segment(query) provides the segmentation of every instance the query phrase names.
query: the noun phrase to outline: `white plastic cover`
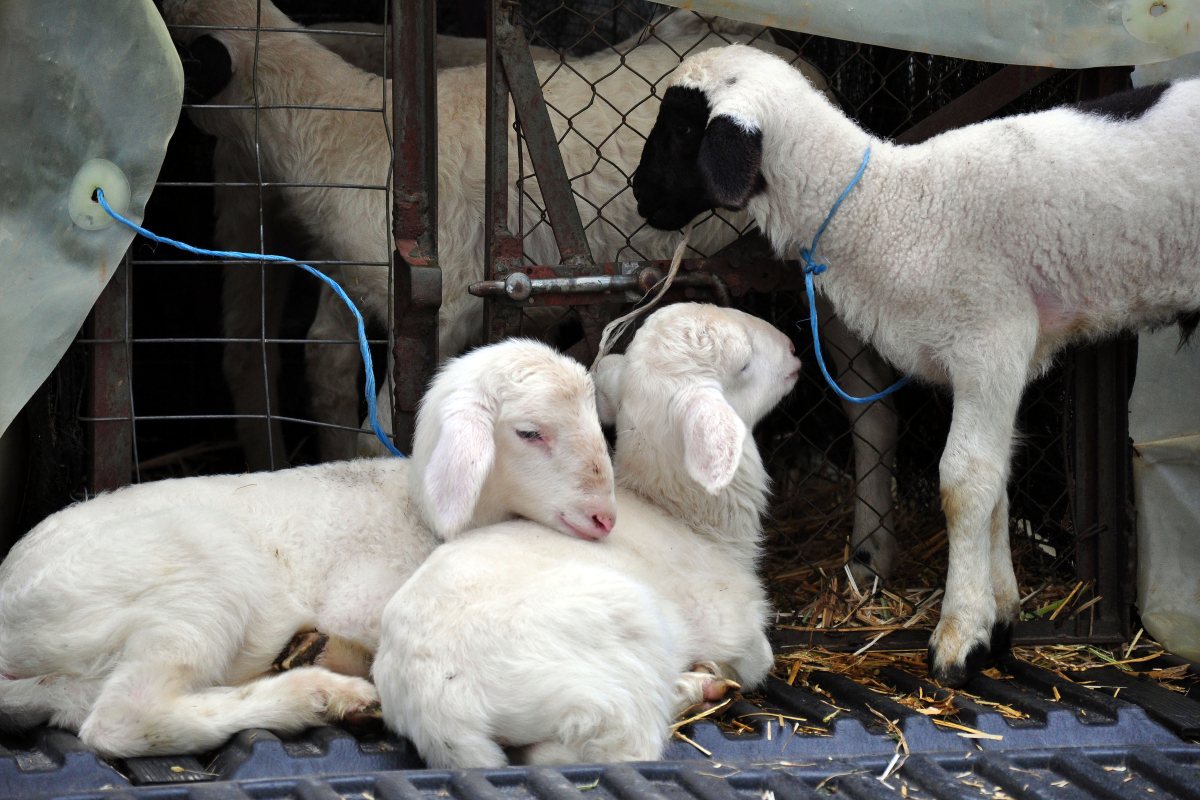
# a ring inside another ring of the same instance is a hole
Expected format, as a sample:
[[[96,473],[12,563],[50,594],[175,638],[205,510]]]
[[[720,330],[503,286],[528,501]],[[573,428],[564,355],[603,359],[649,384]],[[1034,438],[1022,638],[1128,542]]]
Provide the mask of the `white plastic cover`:
[[[874,0],[867,2],[848,0],[661,0],[693,11],[840,39],[963,58],[1003,63],[1073,68],[1154,63],[1200,50],[1200,0]]]
[[[104,176],[120,185],[119,174],[128,184],[127,216],[139,224],[179,116],[183,92],[183,70],[165,25],[150,0],[107,0],[87,3],[76,0],[0,0],[0,435],[63,355],[133,238],[132,232],[118,224],[91,231],[75,223],[68,206],[73,184],[86,163],[94,162],[83,177]],[[85,202],[91,190],[83,188]]]
[[[1200,386],[1200,346],[1192,346],[1176,352],[1178,344],[1176,329],[1170,328],[1140,337],[1136,384],[1130,401],[1130,433],[1135,443],[1134,474],[1137,515],[1138,553],[1138,604],[1144,628],[1170,651],[1191,659],[1200,658],[1200,404],[1195,403]]]

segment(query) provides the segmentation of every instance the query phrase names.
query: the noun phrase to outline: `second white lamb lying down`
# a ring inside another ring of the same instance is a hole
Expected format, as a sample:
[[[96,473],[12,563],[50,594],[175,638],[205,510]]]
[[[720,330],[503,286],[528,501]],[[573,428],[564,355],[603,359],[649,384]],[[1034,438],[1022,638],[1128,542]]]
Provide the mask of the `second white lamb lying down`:
[[[613,525],[612,465],[595,410],[594,385],[582,366],[536,342],[509,340],[448,362],[427,393],[418,416],[413,459],[366,460],[256,474],[187,478],[131,487],[78,504],[50,517],[17,544],[0,570],[0,728],[50,724],[77,732],[87,746],[109,757],[204,752],[249,726],[289,732],[367,712],[378,698],[365,669],[378,643],[383,605],[443,538],[515,516],[535,519],[563,538],[601,538]],[[315,629],[333,637],[329,663],[272,674],[272,663],[296,633]]]
[[[381,645],[372,669],[388,726],[413,740],[426,763],[437,768],[495,767],[506,764],[505,747],[529,764],[655,759],[661,754],[674,713],[712,696],[714,676],[689,670],[700,661],[718,662],[724,675],[750,688],[764,680],[773,660],[764,629],[769,605],[755,571],[769,483],[749,430],[794,386],[800,367],[788,338],[763,321],[737,311],[690,304],[671,306],[654,314],[635,337],[626,356],[608,356],[599,367],[600,416],[615,416],[619,435],[616,453],[618,522],[609,537],[598,543],[574,542],[533,523],[513,522],[490,527],[439,548],[385,607]]]

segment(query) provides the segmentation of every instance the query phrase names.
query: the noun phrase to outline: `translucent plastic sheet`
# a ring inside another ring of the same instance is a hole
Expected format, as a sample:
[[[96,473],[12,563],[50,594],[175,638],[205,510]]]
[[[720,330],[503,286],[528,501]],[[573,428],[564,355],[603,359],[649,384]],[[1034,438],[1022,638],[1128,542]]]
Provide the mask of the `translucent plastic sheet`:
[[[1130,402],[1130,433],[1135,443],[1134,473],[1138,540],[1138,606],[1145,629],[1172,652],[1193,659],[1200,658],[1200,408],[1194,400],[1200,387],[1200,346],[1194,345],[1177,352],[1178,340],[1174,327],[1139,337],[1137,378]]]
[[[845,0],[665,0],[667,4],[740,20],[841,39],[955,57],[1003,63],[1075,68],[1153,63],[1200,50],[1200,0],[892,0],[868,2]]]
[[[183,70],[163,21],[150,0],[0,0],[0,434],[62,357],[134,236],[123,226],[106,224],[89,195],[96,184],[125,195],[125,214],[139,223],[179,115],[183,90]]]

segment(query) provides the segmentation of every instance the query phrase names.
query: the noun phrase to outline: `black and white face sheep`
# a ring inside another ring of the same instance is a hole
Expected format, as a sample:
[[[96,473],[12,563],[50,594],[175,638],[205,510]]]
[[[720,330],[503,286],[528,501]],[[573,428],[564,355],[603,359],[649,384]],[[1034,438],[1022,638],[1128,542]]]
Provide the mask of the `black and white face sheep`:
[[[439,543],[479,526],[519,517],[536,520],[562,538],[594,540],[606,536],[615,519],[612,465],[596,413],[594,384],[581,365],[539,343],[513,338],[447,362],[429,390],[418,415],[413,459],[358,460],[258,474],[197,477],[138,485],[95,498],[52,515],[16,544],[0,569],[0,729],[49,724],[77,732],[86,745],[109,758],[205,752],[240,730],[258,726],[285,733],[368,713],[378,696],[366,677],[387,601]],[[296,633],[316,630],[331,638],[320,663],[272,675],[272,663]]]
[[[930,640],[930,671],[944,685],[959,686],[986,661],[1006,649],[1021,608],[1009,550],[1007,483],[1017,408],[1024,388],[1066,344],[1190,318],[1200,301],[1200,80],[1138,90],[1096,103],[983,122],[907,147],[878,140],[865,132],[774,56],[735,45],[691,57],[674,73],[633,184],[641,213],[654,225],[674,228],[705,207],[747,208],[781,255],[807,246],[871,147],[870,164],[822,237],[817,258],[830,267],[817,281],[844,322],[898,368],[925,381],[950,386],[954,399],[953,420],[940,465],[942,502],[949,531],[949,568],[941,619]]]

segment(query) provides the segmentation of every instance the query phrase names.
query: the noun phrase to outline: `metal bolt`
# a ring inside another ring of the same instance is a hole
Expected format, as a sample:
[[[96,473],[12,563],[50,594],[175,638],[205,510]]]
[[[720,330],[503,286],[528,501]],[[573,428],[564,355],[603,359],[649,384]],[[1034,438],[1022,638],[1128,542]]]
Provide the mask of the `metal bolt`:
[[[661,271],[654,267],[647,267],[639,271],[637,278],[638,282],[638,290],[644,294],[650,292],[663,279],[663,275]]]
[[[528,299],[532,293],[532,282],[528,275],[523,272],[513,272],[507,278],[504,285],[505,294],[511,299],[517,301],[522,301]]]

